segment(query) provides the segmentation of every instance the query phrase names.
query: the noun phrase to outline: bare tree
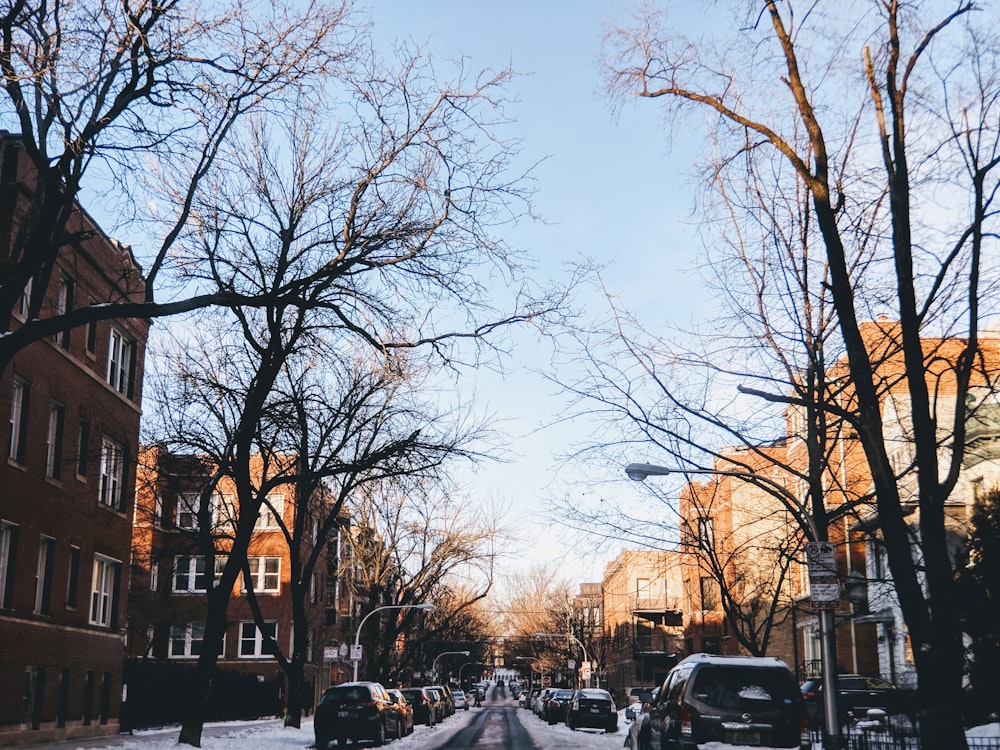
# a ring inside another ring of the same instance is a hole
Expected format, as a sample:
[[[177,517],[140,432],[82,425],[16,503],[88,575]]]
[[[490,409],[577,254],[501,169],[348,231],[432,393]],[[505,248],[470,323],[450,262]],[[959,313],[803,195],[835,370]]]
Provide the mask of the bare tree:
[[[493,587],[496,559],[505,542],[503,511],[451,487],[413,473],[406,481],[391,481],[356,494],[348,504],[353,526],[349,541],[353,550],[355,591],[368,598],[367,610],[385,604],[434,603],[435,610],[424,618],[424,630],[408,640],[405,651],[374,647],[374,643],[393,644],[406,621],[406,612],[384,618],[378,638],[368,638],[367,672],[377,679],[399,681],[406,672],[429,669],[438,650],[470,650],[485,658],[485,637],[490,632],[483,629],[478,609]],[[373,623],[370,630],[380,629]]]
[[[296,9],[277,2],[270,13],[252,16],[236,4],[230,8],[214,4],[206,13],[180,2],[86,2],[11,0],[0,7],[0,65],[5,79],[0,123],[16,132],[4,145],[22,151],[31,167],[14,199],[0,277],[0,330],[8,332],[0,342],[0,370],[4,369],[18,350],[49,335],[97,320],[130,317],[159,317],[215,304],[254,303],[224,288],[210,287],[157,299],[177,271],[171,253],[206,179],[219,168],[219,152],[245,117],[282,108],[289,93],[336,69],[353,51],[355,33],[349,3],[311,3]],[[69,219],[87,187],[115,209],[115,220],[127,226],[142,201],[159,195],[160,230],[138,254],[146,273],[145,298],[136,302],[125,295],[59,311],[44,304],[59,254],[70,253],[81,238]],[[12,312],[28,289],[26,319],[12,329]],[[162,181],[147,180],[140,197],[135,190],[144,175]]]
[[[509,312],[494,311],[479,271],[485,267],[520,280],[520,259],[493,234],[493,222],[520,197],[517,178],[506,175],[507,145],[491,139],[488,124],[496,119],[506,72],[480,78],[467,91],[461,84],[437,87],[415,56],[405,57],[400,72],[385,71],[373,55],[344,77],[350,118],[334,132],[324,131],[318,120],[320,103],[301,102],[301,116],[276,126],[258,117],[219,153],[227,172],[205,180],[174,254],[190,285],[222,289],[249,304],[228,307],[229,315],[211,327],[205,317],[194,322],[201,330],[178,329],[180,339],[209,336],[210,346],[179,346],[182,394],[171,402],[184,413],[164,412],[178,442],[203,451],[234,486],[239,513],[223,572],[210,593],[205,644],[221,643],[230,589],[238,574],[269,484],[295,473],[296,445],[277,452],[272,441],[290,417],[279,385],[286,368],[309,357],[339,361],[357,345],[384,356],[381,368],[393,367],[392,350],[411,351],[409,367],[455,366],[485,350],[502,355],[488,336],[499,327],[532,320],[559,309],[552,298],[536,301],[516,292]],[[202,722],[197,702],[181,732],[181,742],[198,744]],[[209,689],[215,649],[208,645],[200,657],[202,695]],[[377,459],[369,454],[358,469],[379,476]],[[419,427],[398,439],[414,447],[422,445]],[[210,354],[209,369],[197,361],[200,351]]]
[[[813,231],[829,274],[828,289],[845,358],[850,394],[839,414],[856,430],[870,472],[891,572],[913,644],[923,706],[922,737],[927,746],[966,747],[961,720],[962,643],[953,568],[946,539],[944,504],[957,482],[965,446],[966,397],[979,360],[979,326],[987,312],[980,304],[997,279],[982,259],[991,237],[997,165],[1000,161],[995,125],[997,54],[988,29],[976,29],[973,2],[953,2],[950,13],[931,3],[903,4],[890,0],[826,8],[814,6],[797,16],[790,5],[763,0],[730,27],[736,37],[715,48],[670,34],[655,12],[644,13],[632,29],[612,31],[607,80],[614,94],[660,99],[673,114],[700,109],[711,116],[719,163],[748,149],[770,151],[795,175],[810,200]],[[873,310],[890,312],[897,322],[909,421],[912,425],[921,570],[913,553],[898,478],[889,457],[881,408],[883,377],[861,323]],[[961,341],[961,347],[944,363],[924,345],[925,336]],[[876,250],[871,263],[853,264],[860,235]],[[921,210],[936,201],[961,208],[958,212]],[[788,394],[778,391],[759,394],[785,404]],[[929,362],[940,367],[928,377]]]

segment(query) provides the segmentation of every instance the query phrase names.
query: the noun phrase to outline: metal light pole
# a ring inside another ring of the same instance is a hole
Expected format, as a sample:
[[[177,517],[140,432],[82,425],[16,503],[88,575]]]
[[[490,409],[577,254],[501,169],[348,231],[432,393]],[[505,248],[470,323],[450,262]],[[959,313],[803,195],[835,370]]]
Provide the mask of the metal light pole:
[[[583,653],[583,661],[589,663],[590,661],[584,644],[575,636],[571,633],[535,633],[535,638],[558,637],[566,637],[576,642],[580,647]]]
[[[432,662],[431,670],[434,674],[436,680],[437,674],[436,666],[439,659],[444,656],[449,655],[459,655],[470,656],[470,651],[466,650],[464,651],[449,651],[443,652],[437,655]]]
[[[834,611],[825,608],[818,611],[824,715],[824,745],[827,750],[838,750],[841,746],[838,706],[838,691]],[[626,476],[635,481],[643,481],[650,476],[665,476],[679,474],[719,475],[740,478],[747,482],[767,485],[779,493],[790,502],[802,509],[801,517],[806,520],[810,534],[815,541],[827,541],[827,529],[822,529],[822,535],[813,518],[794,495],[781,484],[765,476],[755,474],[751,476],[746,472],[708,469],[677,469],[646,463],[630,463],[625,468]]]
[[[395,605],[386,605],[375,608],[365,615],[360,622],[357,629],[354,642],[355,652],[357,652],[360,645],[360,636],[363,626],[367,619],[376,613],[382,611],[394,609],[419,609],[427,611],[433,608],[433,604],[427,603],[419,604]],[[353,668],[353,681],[357,682],[360,662],[360,654],[358,654],[359,659],[354,659]]]

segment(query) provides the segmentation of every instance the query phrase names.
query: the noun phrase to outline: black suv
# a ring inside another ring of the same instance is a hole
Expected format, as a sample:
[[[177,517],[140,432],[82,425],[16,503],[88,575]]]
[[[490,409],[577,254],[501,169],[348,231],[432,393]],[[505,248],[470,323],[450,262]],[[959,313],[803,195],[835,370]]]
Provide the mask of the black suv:
[[[329,687],[324,693],[316,709],[314,717],[315,750],[326,750],[332,741],[336,739],[339,746],[346,745],[347,740],[365,740],[373,742],[375,746],[382,746],[387,737],[401,738],[406,731],[400,709],[385,688],[378,682],[351,682]]]
[[[785,663],[775,658],[694,654],[682,660],[666,676],[649,716],[652,745],[663,750],[697,750],[698,745],[715,741],[736,745],[794,748],[808,747],[803,741],[803,732],[806,728],[806,714],[802,696],[792,674]]]

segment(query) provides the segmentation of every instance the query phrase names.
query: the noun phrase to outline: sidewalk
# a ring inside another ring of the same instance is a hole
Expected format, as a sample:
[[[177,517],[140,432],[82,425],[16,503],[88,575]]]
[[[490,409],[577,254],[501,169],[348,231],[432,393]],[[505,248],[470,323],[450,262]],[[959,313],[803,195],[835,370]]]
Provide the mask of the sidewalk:
[[[186,746],[176,744],[181,728],[177,726],[136,730],[134,734],[124,734],[102,737],[69,739],[11,746],[11,750],[103,750],[107,748],[116,748],[138,750],[159,750],[164,747],[181,748]],[[303,726],[301,730],[284,729],[282,719],[263,719],[257,720],[206,723],[202,731],[203,747],[209,747],[216,744],[213,739],[231,737],[235,734],[244,735],[248,734],[267,733],[277,730],[287,733],[288,749],[304,748],[311,744],[313,738],[312,721],[303,719]],[[253,743],[244,743],[248,747],[253,747]]]

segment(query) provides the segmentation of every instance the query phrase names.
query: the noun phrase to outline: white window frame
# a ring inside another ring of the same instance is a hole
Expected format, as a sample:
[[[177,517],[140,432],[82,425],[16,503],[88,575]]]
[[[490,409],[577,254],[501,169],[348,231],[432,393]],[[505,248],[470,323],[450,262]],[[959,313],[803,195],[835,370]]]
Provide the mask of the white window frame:
[[[200,556],[175,556],[171,590],[176,593],[206,593],[208,589],[208,577],[206,571],[206,557]],[[218,555],[215,558],[215,567],[213,583],[217,583],[221,576],[227,560],[226,556]],[[187,582],[186,586],[179,585],[182,580]]]
[[[17,309],[18,316],[23,320],[27,320],[30,308],[33,289],[33,277],[29,277],[20,296]]]
[[[111,620],[114,611],[117,598],[117,591],[115,585],[115,577],[121,567],[121,562],[110,558],[95,554],[94,559],[89,616],[90,624],[112,628],[114,624]]]
[[[26,403],[29,385],[27,381],[15,376],[13,380],[11,398],[10,424],[8,458],[14,461],[18,461],[18,457],[23,453],[23,444],[26,439],[25,420],[24,411],[26,407]]]
[[[129,389],[129,379],[132,351],[132,341],[126,334],[116,327],[112,326],[110,330],[106,380],[116,391],[127,396]]]
[[[182,493],[177,496],[175,513],[176,521],[175,525],[178,529],[191,530],[195,530],[197,526],[197,511],[198,495],[187,493]]]
[[[254,592],[258,594],[280,594],[281,582],[281,558],[277,556],[250,556],[248,560]],[[248,590],[244,580],[244,591]]]
[[[54,557],[54,548],[55,540],[51,537],[43,535],[40,538],[36,569],[35,584],[34,613],[46,613],[48,609],[42,607],[47,594],[51,596],[50,589],[52,572],[50,566]]]
[[[13,554],[14,550],[14,538],[17,532],[17,525],[0,520],[0,607],[3,607],[7,594],[8,579],[12,574],[15,562]]]
[[[272,658],[272,655],[263,653],[263,634],[254,621],[242,621],[240,625],[240,638],[238,658],[243,659],[251,659]],[[265,621],[264,625],[270,632],[271,637],[276,640],[277,634],[277,621]],[[252,654],[247,648],[252,647]]]
[[[171,625],[168,640],[167,659],[189,659],[198,658],[202,651],[204,640],[204,623],[192,623],[176,623]],[[223,655],[225,648],[225,636],[224,636],[218,656]],[[180,652],[174,646],[181,645]]]
[[[64,437],[65,415],[65,406],[57,401],[50,401],[46,443],[46,478],[60,480]]]
[[[283,522],[285,497],[283,493],[269,493],[266,498],[266,502],[261,504],[259,514],[255,524],[255,530],[277,530],[281,528],[279,520]]]
[[[125,451],[124,447],[105,435],[102,440],[100,476],[98,499],[100,503],[118,510],[123,509],[124,487],[124,459]]]

